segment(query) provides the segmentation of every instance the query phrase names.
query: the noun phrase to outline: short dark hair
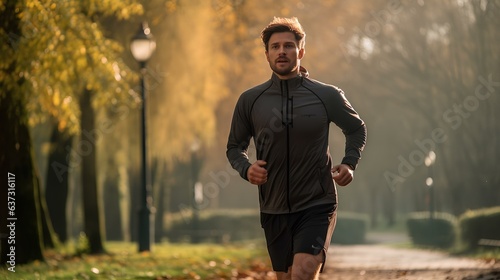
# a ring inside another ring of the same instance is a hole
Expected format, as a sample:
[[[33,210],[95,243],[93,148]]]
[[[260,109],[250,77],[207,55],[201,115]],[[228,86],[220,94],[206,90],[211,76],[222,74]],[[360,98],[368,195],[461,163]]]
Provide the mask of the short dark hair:
[[[297,40],[299,48],[304,48],[305,44],[305,40],[306,34],[303,29],[297,18],[295,17],[290,18],[274,17],[273,21],[268,24],[267,27],[262,30],[261,34],[261,38],[264,44],[266,51],[268,50],[268,45],[270,38],[274,33],[281,32],[292,32]]]

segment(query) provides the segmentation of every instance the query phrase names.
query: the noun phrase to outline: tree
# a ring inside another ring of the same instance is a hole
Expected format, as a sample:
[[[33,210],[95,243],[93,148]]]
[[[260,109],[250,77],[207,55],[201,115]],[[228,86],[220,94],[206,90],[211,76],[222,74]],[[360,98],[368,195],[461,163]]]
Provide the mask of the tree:
[[[103,242],[105,239],[103,231],[103,226],[100,208],[101,201],[97,185],[96,166],[96,148],[95,121],[95,114],[91,104],[92,96],[93,92],[85,88],[80,100],[81,124],[81,134],[80,143],[81,147],[85,146],[84,154],[82,154],[82,176],[84,219],[84,230],[87,236],[89,244],[89,249],[91,253],[100,253],[105,252]]]
[[[45,197],[49,214],[54,230],[57,235],[59,240],[63,243],[68,240],[66,207],[69,189],[69,178],[68,165],[69,153],[68,151],[72,144],[74,138],[65,128],[62,132],[59,128],[59,122],[54,121],[50,141],[50,145],[51,145],[48,158],[49,168],[48,166],[45,188]]]
[[[111,104],[130,98],[127,87],[127,83],[122,81],[127,73],[127,68],[118,57],[121,48],[115,43],[105,38],[95,19],[104,16],[115,15],[122,18],[127,17],[131,13],[140,12],[140,8],[137,4],[118,1],[104,3],[90,1],[81,3],[71,2],[52,4],[49,9],[40,8],[39,12],[53,15],[57,27],[54,35],[63,34],[59,39],[67,40],[68,44],[55,44],[53,57],[42,57],[39,64],[58,65],[60,59],[66,57],[75,57],[75,63],[70,63],[69,67],[60,69],[62,77],[66,78],[67,83],[59,84],[60,88],[50,85],[54,89],[56,97],[66,87],[70,94],[61,97],[63,101],[52,99],[53,103],[45,106],[61,114],[54,114],[60,118],[61,130],[67,126],[75,132],[80,132],[81,138],[76,149],[72,150],[70,157],[79,161],[76,165],[82,168],[85,231],[89,239],[90,253],[99,253],[103,251],[102,222],[101,214],[99,210],[99,200],[96,174],[95,145],[98,139],[108,128],[109,123],[100,123],[96,125],[93,107],[102,107],[111,100]],[[80,129],[76,128],[78,117],[80,111],[82,119]],[[67,17],[61,17],[69,9],[75,13]],[[77,105],[77,109],[69,112],[65,109]],[[58,85],[53,79],[58,75],[50,76],[46,78]],[[74,21],[81,22],[81,26],[71,26]],[[104,44],[95,44],[99,40]],[[100,72],[104,75],[95,75]]]
[[[2,207],[1,214],[2,219],[0,223],[2,236],[15,236],[15,239],[2,238],[1,247],[1,262],[14,261],[9,265],[15,269],[15,264],[21,264],[36,260],[43,260],[42,250],[43,246],[41,237],[39,197],[38,189],[35,185],[38,181],[33,159],[33,153],[28,126],[28,113],[26,109],[27,97],[21,90],[27,81],[20,75],[19,66],[19,55],[17,54],[18,40],[23,35],[19,18],[18,1],[0,2],[0,35],[1,39],[0,50],[2,57],[0,67],[0,125],[4,135],[0,141],[0,172],[12,181],[13,185],[9,185],[9,189],[2,189],[2,200],[6,201],[9,196],[9,213],[6,207]],[[8,220],[13,217],[17,220]]]
[[[36,243],[39,238],[40,212],[34,212],[40,209],[37,196],[35,168],[31,154],[31,142],[27,124],[42,121],[48,115],[55,117],[59,122],[59,130],[67,129],[72,133],[79,132],[79,108],[80,92],[93,91],[99,97],[92,100],[91,106],[99,108],[107,104],[124,103],[133,103],[126,78],[134,79],[134,75],[127,75],[128,69],[118,57],[121,50],[120,46],[114,42],[103,37],[100,27],[94,19],[103,16],[116,16],[120,18],[126,18],[133,14],[142,12],[142,7],[133,1],[52,1],[39,2],[40,1],[0,1],[0,10],[2,14],[2,24],[0,32],[2,39],[1,49],[4,56],[2,60],[0,82],[2,86],[1,95],[5,130],[12,132],[2,149],[6,156],[1,158],[7,162],[1,167],[23,168],[23,178],[19,179],[18,190],[23,206],[19,212],[24,220],[17,232],[17,240],[30,240],[22,243],[26,250],[19,250],[19,262],[40,258],[42,245]],[[9,248],[2,245],[2,253]],[[17,154],[17,159],[12,158]]]

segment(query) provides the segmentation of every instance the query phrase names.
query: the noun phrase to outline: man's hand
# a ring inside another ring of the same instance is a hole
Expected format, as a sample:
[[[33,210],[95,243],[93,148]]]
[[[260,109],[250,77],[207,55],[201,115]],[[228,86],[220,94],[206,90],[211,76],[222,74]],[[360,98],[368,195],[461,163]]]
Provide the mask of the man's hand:
[[[353,175],[354,171],[347,165],[345,164],[341,164],[333,167],[331,171],[332,171],[332,173],[338,172],[337,174],[333,176],[333,178],[337,184],[341,186],[345,186],[349,184],[353,179]]]
[[[248,181],[252,184],[259,185],[261,185],[268,181],[267,180],[267,170],[263,167],[268,163],[262,160],[257,160],[256,162],[251,165],[247,171],[247,177]]]

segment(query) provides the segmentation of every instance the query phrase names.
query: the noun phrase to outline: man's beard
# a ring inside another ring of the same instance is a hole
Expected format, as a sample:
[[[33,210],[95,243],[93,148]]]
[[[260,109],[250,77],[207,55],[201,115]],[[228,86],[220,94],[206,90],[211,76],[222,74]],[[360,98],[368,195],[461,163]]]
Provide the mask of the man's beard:
[[[271,69],[277,74],[281,76],[287,76],[296,71],[298,66],[297,64],[290,64],[288,67],[284,68],[277,68],[276,63],[270,65]]]

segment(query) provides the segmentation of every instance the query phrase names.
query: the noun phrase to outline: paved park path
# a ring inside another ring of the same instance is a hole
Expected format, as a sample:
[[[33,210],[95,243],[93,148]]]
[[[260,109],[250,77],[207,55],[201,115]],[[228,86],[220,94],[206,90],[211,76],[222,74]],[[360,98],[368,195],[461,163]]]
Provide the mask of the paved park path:
[[[368,237],[369,245],[355,245],[351,246],[332,244],[328,253],[326,266],[320,280],[356,280],[360,279],[381,280],[393,279],[424,280],[477,280],[500,280],[500,262],[488,261],[452,256],[436,251],[399,248],[390,244],[405,242],[406,237],[399,235],[380,235],[376,234]]]

